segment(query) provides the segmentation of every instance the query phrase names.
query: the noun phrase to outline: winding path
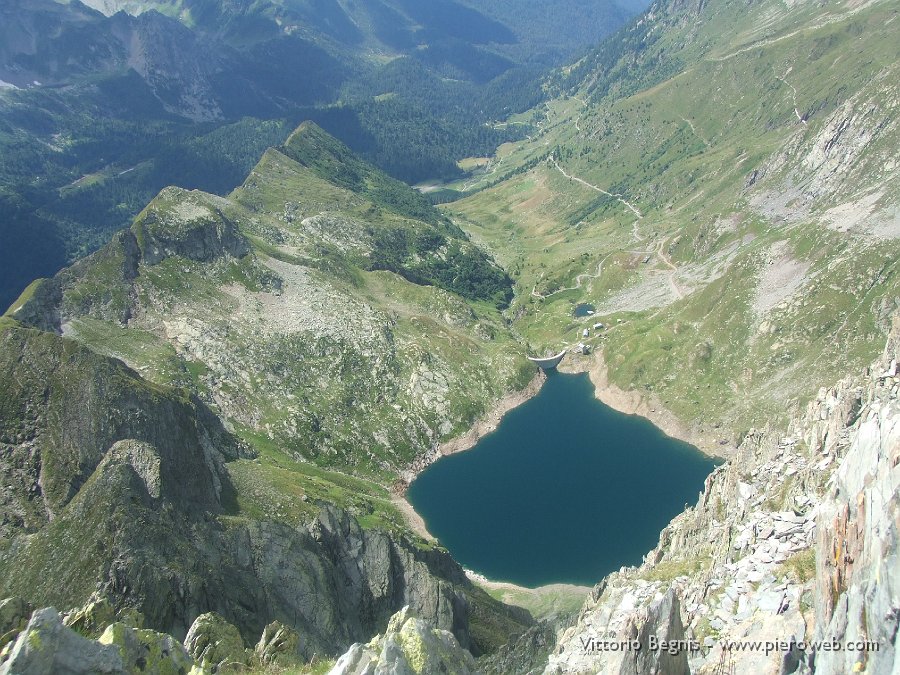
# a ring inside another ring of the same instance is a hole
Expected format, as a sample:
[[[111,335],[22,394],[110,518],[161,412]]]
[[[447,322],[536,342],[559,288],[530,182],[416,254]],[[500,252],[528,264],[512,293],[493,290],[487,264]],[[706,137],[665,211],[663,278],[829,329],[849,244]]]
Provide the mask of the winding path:
[[[656,251],[657,257],[668,267],[672,270],[667,276],[669,286],[676,298],[681,299],[684,297],[684,293],[680,288],[675,280],[678,269],[663,252],[663,247],[665,243],[665,240],[661,240]]]
[[[611,193],[595,185],[591,184],[579,177],[568,174],[559,164],[555,157],[551,155],[548,159],[562,175],[568,179],[579,183],[584,186],[611,197],[617,200],[634,213],[640,220],[644,217],[637,208],[623,198],[622,194],[617,194]]]
[[[794,111],[797,118],[804,126],[808,126],[806,121],[799,111],[797,101],[797,91],[795,87],[786,80],[787,75],[793,70],[790,66],[783,76],[778,76],[773,67],[773,73],[778,80],[790,88],[792,92]]]
[[[615,251],[608,254],[598,263],[596,274],[583,273],[576,276],[576,286],[558,289],[546,295],[538,293],[535,285],[532,290],[531,295],[538,298],[545,299],[562,292],[573,290],[577,290],[582,287],[584,279],[599,279],[602,275],[602,268],[607,259],[615,253]]]
[[[710,148],[710,143],[704,136],[699,133],[692,122],[685,117],[681,117],[681,120],[685,122],[690,128],[693,134],[702,141],[707,148]]]

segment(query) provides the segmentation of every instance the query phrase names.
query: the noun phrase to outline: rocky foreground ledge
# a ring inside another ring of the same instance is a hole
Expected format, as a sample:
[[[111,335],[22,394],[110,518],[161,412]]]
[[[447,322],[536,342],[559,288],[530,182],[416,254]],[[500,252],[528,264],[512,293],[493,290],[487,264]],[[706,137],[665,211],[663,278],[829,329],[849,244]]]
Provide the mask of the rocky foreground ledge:
[[[896,317],[883,357],[864,374],[820,391],[802,418],[793,421],[786,434],[769,429],[749,432],[732,459],[709,476],[697,504],[674,519],[662,532],[659,543],[640,568],[624,568],[598,583],[574,625],[559,634],[545,673],[590,672],[617,673],[896,673],[900,663],[895,654],[900,610],[900,466],[900,380],[897,363],[900,358],[900,321]]]
[[[134,673],[185,674],[245,671],[252,667],[261,669],[295,664],[299,635],[276,621],[266,627],[254,649],[246,649],[238,629],[214,613],[203,614],[194,621],[183,644],[170,635],[143,628],[143,617],[137,612],[118,616],[107,600],[97,597],[83,607],[61,615],[54,607],[34,610],[21,598],[8,598],[0,603],[0,675],[39,675],[57,673],[72,675],[122,675]]]

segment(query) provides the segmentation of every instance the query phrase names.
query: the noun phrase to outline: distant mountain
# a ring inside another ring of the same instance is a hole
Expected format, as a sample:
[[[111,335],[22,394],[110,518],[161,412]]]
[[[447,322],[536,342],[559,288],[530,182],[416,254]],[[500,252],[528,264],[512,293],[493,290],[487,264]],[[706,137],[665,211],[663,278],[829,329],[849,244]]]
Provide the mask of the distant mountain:
[[[509,13],[483,11],[475,5],[449,1],[423,3],[403,0],[357,3],[317,0],[298,2],[212,2],[207,0],[58,2],[51,0],[11,0],[0,7],[0,223],[0,305],[7,305],[33,275],[46,275],[96,247],[138,211],[161,188],[172,183],[224,194],[238,184],[265,147],[280,143],[303,119],[312,119],[392,175],[411,182],[458,175],[458,159],[489,154],[499,143],[523,136],[527,127],[491,124],[541,101],[541,68],[564,52],[548,53],[541,44],[541,31],[552,32],[557,43],[565,43],[569,34],[550,22],[533,26],[527,36]],[[611,32],[625,20],[621,12],[602,2],[590,8],[597,32]]]
[[[513,342],[498,312],[512,299],[512,280],[418,192],[369,165],[314,124],[304,122],[280,147],[267,150],[240,187],[225,197],[171,187],[156,195],[127,229],[94,254],[31,288],[9,316],[38,328],[77,337],[100,352],[123,358],[135,368],[151,368],[154,380],[210,392],[224,414],[252,435],[275,433],[282,448],[295,447],[298,455],[325,465],[359,464],[363,473],[398,471],[414,459],[415,450],[465,426],[501,389],[526,383],[532,372],[521,355],[503,347]],[[239,361],[246,372],[271,367],[280,377],[238,386],[229,372]],[[303,413],[291,412],[295,394],[306,400]],[[422,373],[441,362],[439,383]],[[367,460],[353,454],[361,444],[373,449]],[[191,336],[198,321],[207,325],[196,341]],[[145,355],[141,346],[148,337],[155,346]],[[331,383],[326,390],[315,384],[317,376]],[[423,336],[420,317],[431,327]],[[197,361],[197,380],[188,362]]]

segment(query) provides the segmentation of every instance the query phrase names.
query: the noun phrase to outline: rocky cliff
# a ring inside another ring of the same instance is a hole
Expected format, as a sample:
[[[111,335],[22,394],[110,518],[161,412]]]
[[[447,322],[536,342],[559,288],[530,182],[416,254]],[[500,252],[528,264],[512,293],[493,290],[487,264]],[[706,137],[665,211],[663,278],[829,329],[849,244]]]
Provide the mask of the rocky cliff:
[[[897,565],[900,443],[900,379],[896,368],[900,352],[900,320],[895,319],[885,354],[862,376],[849,378],[820,392],[801,418],[793,421],[786,433],[772,429],[752,430],[732,459],[709,476],[698,503],[673,520],[662,532],[659,543],[640,568],[623,568],[598,584],[575,625],[560,633],[546,672],[630,672],[886,673],[896,669],[895,648],[900,608]],[[656,645],[668,642],[673,648],[651,650],[650,634],[656,634]]]
[[[249,447],[227,432],[204,404],[181,391],[148,383],[120,362],[98,355],[68,339],[21,327],[5,319],[0,334],[0,378],[6,384],[0,397],[0,429],[3,518],[0,535],[0,594],[21,596],[34,605],[68,608],[83,604],[94,592],[110,603],[116,615],[137,611],[149,627],[182,639],[198,615],[213,611],[237,627],[247,644],[253,644],[275,619],[297,633],[296,655],[306,657],[338,653],[354,642],[369,640],[401,607],[410,606],[419,616],[454,635],[460,644],[476,653],[493,646],[483,627],[508,637],[531,621],[527,615],[506,609],[472,587],[459,566],[443,550],[420,546],[409,539],[362,527],[348,513],[325,503],[312,523],[290,526],[277,520],[250,516],[240,508],[241,492],[231,479],[229,464],[254,461]]]

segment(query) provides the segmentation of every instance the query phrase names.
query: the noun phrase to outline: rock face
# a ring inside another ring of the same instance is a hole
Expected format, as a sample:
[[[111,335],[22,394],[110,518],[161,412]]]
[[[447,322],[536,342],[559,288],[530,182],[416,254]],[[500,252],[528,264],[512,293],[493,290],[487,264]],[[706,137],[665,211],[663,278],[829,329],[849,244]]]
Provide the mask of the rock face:
[[[149,265],[155,265],[166,259],[177,256],[200,262],[210,262],[225,256],[239,258],[248,254],[250,250],[249,244],[230,220],[225,217],[213,198],[202,193],[191,192],[171,187],[164,189],[137,218],[132,228],[140,244],[143,262]]]
[[[831,488],[819,507],[816,548],[817,556],[815,606],[816,614],[815,640],[851,641],[858,644],[875,643],[879,648],[836,651],[819,651],[814,660],[816,673],[836,673],[856,672],[861,666],[867,673],[896,672],[900,664],[896,644],[900,614],[900,455],[900,416],[897,403],[896,360],[880,374],[875,396],[859,423],[843,462],[833,475]]]
[[[511,672],[520,675],[537,675],[543,672],[548,662],[548,656],[556,642],[556,636],[560,628],[569,627],[557,625],[555,622],[543,621],[530,628],[517,638],[490,655],[484,656],[478,659],[478,670],[486,675],[506,675]],[[571,622],[572,618],[567,616],[566,621]]]
[[[900,606],[898,544],[898,506],[900,502],[900,383],[896,365],[900,352],[900,319],[895,319],[884,356],[862,377],[848,379],[822,392],[784,434],[769,430],[751,431],[733,458],[710,475],[697,505],[675,518],[661,533],[660,541],[640,568],[624,568],[599,583],[574,625],[560,633],[545,672],[694,672],[815,673],[890,672],[897,669],[896,642]],[[633,639],[645,646],[652,634],[657,642],[676,640],[672,654],[633,647]]]
[[[475,662],[470,653],[463,649],[450,632],[434,628],[431,624],[416,617],[409,607],[405,607],[392,617],[384,635],[379,635],[366,645],[354,644],[336,663],[328,675],[363,675],[369,673],[382,673],[386,675],[424,675],[434,673],[465,675],[475,672]]]

